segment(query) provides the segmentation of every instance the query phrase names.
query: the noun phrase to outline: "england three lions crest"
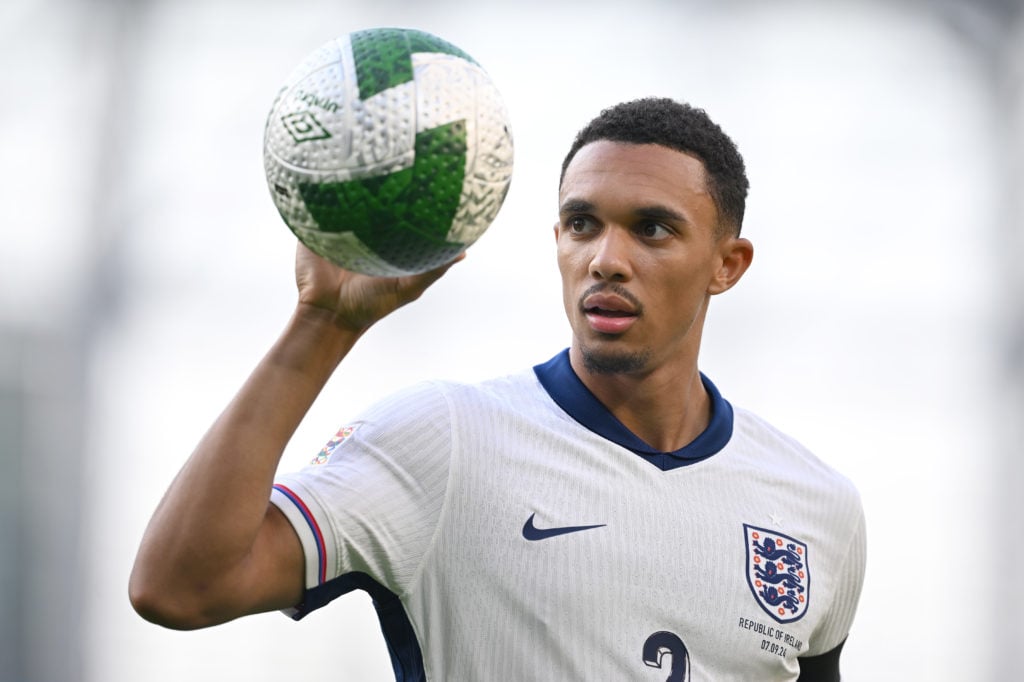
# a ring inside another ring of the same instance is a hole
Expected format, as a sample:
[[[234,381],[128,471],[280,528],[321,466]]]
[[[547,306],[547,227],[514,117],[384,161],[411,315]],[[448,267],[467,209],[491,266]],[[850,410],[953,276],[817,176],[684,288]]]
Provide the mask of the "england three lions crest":
[[[744,524],[746,548],[746,572],[748,585],[761,608],[780,624],[796,621],[803,617],[808,607],[810,579],[807,545],[782,533]]]

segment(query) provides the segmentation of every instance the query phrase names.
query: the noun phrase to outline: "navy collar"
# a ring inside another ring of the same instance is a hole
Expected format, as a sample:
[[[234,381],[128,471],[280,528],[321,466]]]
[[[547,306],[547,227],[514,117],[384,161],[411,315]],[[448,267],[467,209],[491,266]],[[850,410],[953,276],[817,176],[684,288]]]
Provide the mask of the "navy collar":
[[[733,427],[733,410],[710,380],[701,372],[701,380],[711,400],[711,419],[709,425],[694,441],[674,452],[663,452],[653,448],[625,427],[585,386],[571,367],[567,348],[547,362],[533,367],[538,379],[555,403],[579,423],[596,434],[633,452],[664,471],[702,461],[722,450],[731,438]]]

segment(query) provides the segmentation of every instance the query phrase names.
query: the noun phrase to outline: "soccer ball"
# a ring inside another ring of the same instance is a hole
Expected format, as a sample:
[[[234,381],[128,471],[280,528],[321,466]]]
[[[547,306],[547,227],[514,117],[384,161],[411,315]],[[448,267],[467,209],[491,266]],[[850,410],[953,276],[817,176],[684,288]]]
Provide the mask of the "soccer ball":
[[[499,92],[483,69],[463,50],[427,32],[398,28],[377,28],[350,33],[323,45],[298,66],[277,95],[265,124],[264,163],[270,193],[283,219],[295,235],[313,251],[344,268],[368,274],[393,276],[421,272],[446,264],[476,241],[495,219],[507,193],[512,175],[513,145],[508,116]]]

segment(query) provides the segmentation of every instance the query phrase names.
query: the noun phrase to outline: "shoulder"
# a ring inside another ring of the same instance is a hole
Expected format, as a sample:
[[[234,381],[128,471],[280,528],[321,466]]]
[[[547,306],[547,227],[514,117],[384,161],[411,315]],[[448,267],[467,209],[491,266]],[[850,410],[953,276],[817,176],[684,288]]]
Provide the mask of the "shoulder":
[[[826,523],[837,538],[862,536],[864,532],[864,511],[861,496],[854,482],[834,466],[813,452],[799,441],[748,410],[734,407],[734,432],[728,447],[731,464],[764,484],[760,489],[770,488],[773,495],[785,500],[787,505],[800,509],[810,518],[816,518]]]
[[[435,380],[412,387],[399,395],[399,399],[406,400],[412,399],[421,400],[426,395],[432,396],[433,400],[442,401],[450,410],[461,411],[467,409],[478,410],[487,408],[503,411],[514,411],[535,402],[537,397],[544,395],[542,387],[532,371],[525,370],[520,372],[496,377],[477,382],[460,382],[448,380]]]
[[[836,486],[845,490],[852,495],[858,495],[856,488],[852,481],[830,464],[809,449],[801,442],[792,436],[784,432],[763,418],[748,410],[734,406],[734,444],[741,452],[771,466],[781,466],[814,478],[826,479]]]
[[[804,445],[795,438],[784,432],[760,416],[744,408],[733,406],[735,429],[739,436],[746,438],[756,445],[762,448],[768,447],[775,451],[801,457],[816,457]]]
[[[360,422],[379,422],[388,424],[392,427],[403,423],[426,425],[439,421],[446,422],[468,414],[482,415],[519,409],[532,402],[536,402],[536,397],[542,394],[542,390],[533,372],[524,371],[477,382],[464,382],[448,380],[429,380],[410,385],[394,392],[366,408],[360,417]]]

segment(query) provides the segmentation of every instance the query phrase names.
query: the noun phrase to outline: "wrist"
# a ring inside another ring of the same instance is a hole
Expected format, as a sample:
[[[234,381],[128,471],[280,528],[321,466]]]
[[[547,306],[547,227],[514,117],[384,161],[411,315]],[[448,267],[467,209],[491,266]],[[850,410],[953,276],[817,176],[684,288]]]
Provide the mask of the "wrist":
[[[300,302],[296,307],[281,338],[276,345],[279,359],[283,364],[310,369],[318,367],[330,374],[351,349],[366,329],[354,329],[344,323],[339,317],[329,310]]]

